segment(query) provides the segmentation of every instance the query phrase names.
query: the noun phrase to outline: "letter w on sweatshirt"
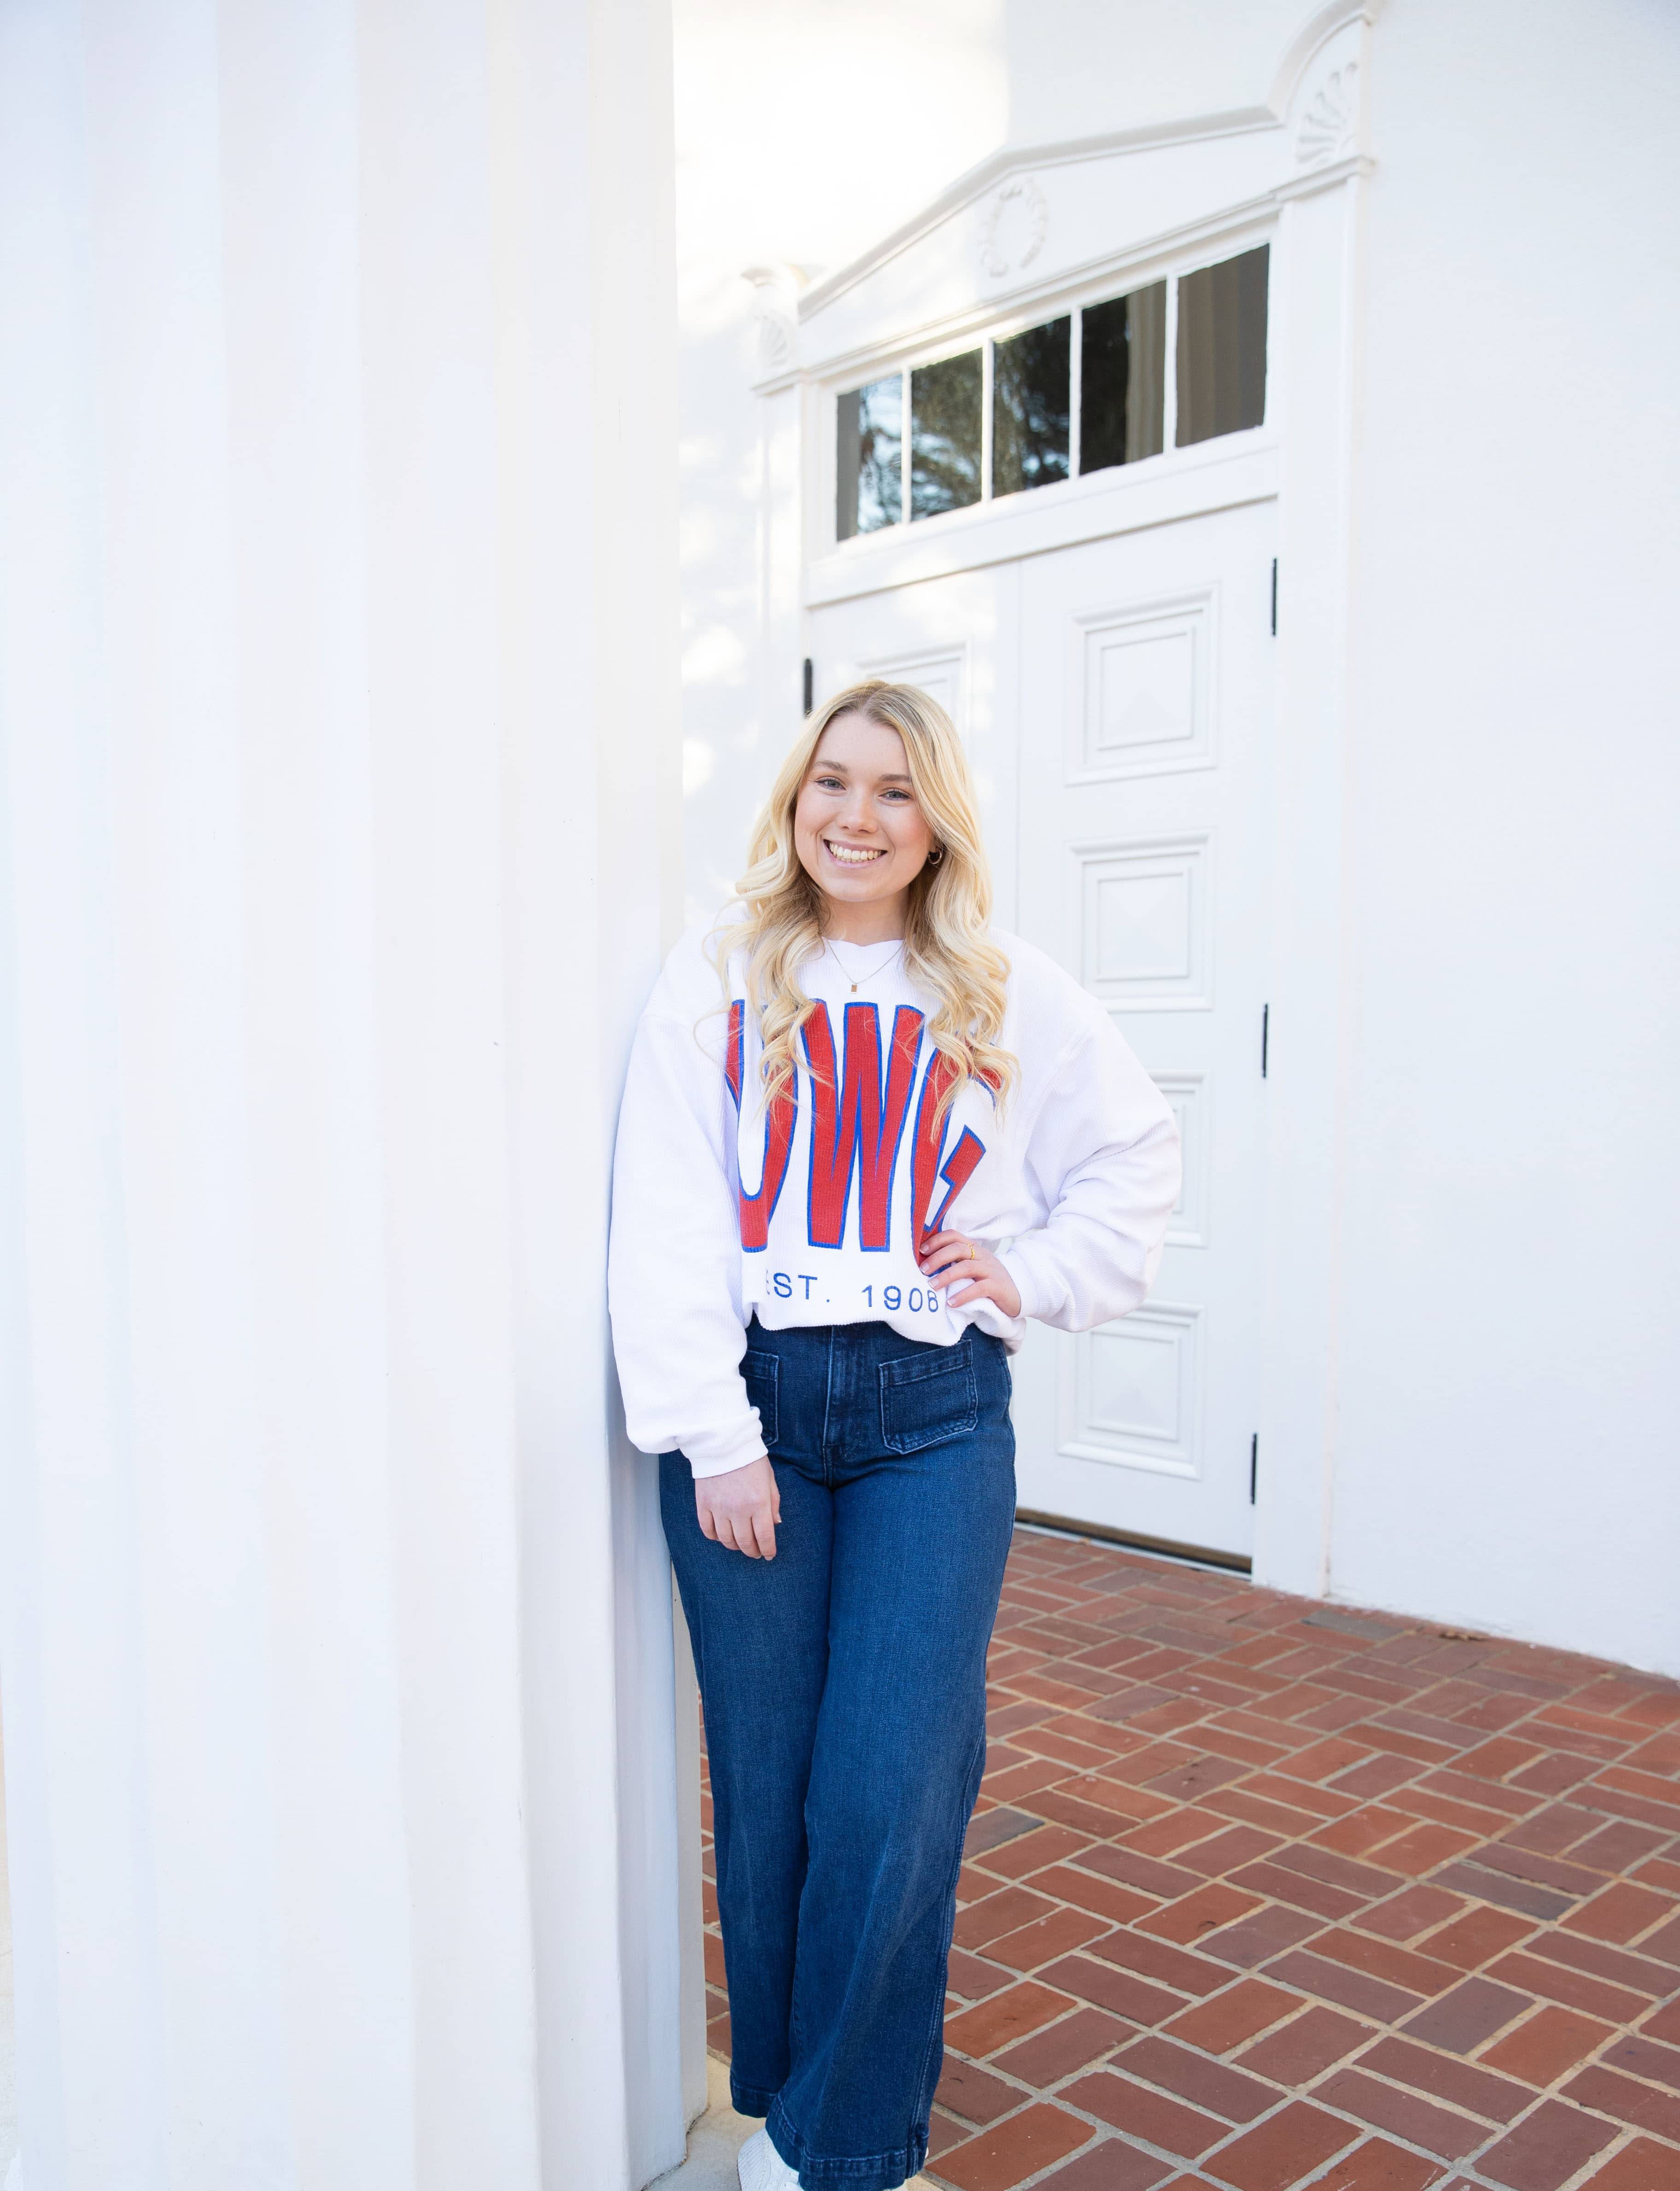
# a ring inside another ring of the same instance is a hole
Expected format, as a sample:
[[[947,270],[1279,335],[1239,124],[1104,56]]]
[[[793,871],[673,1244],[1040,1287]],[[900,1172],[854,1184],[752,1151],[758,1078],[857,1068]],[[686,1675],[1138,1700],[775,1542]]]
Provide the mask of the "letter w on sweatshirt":
[[[890,1247],[890,1206],[893,1175],[915,1075],[924,1016],[913,1007],[900,1006],[895,1014],[885,1098],[882,1092],[878,1012],[873,1004],[848,1004],[844,1010],[844,1065],[836,1074],[833,1033],[826,1006],[819,1004],[803,1025],[802,1034],[812,1086],[812,1124],[807,1230],[812,1246],[842,1246],[852,1176],[857,1175],[860,1187],[859,1238],[865,1250],[885,1251]]]
[[[806,1236],[812,1248],[843,1248],[854,1178],[858,1183],[858,1243],[867,1252],[890,1252],[892,1191],[921,1058],[925,1015],[914,1006],[896,1009],[883,1088],[880,1014],[872,1002],[846,1005],[840,1055],[838,1061],[828,1006],[819,1003],[801,1027],[806,1066],[769,1106],[759,1187],[739,1192],[741,1245],[749,1254],[764,1251],[792,1155],[801,1081],[808,1081],[811,1123]],[[943,1053],[929,1051],[912,1134],[911,1208],[922,1236],[938,1228],[952,1200],[979,1164],[985,1147],[970,1128],[963,1127],[948,1157],[944,1156],[946,1118],[940,1112],[956,1071]],[[725,1078],[738,1113],[743,1094],[745,1004],[738,999],[731,1004]],[[936,1215],[925,1216],[938,1181],[947,1188]]]

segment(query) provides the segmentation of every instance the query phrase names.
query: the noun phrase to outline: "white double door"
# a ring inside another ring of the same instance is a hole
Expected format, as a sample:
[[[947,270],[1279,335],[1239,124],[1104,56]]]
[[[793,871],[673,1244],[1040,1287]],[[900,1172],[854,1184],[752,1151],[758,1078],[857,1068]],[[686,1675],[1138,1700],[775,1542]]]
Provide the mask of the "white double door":
[[[1102,1003],[1175,1107],[1184,1139],[1184,1187],[1151,1299],[1124,1320],[1074,1336],[1034,1326],[1015,1366],[1019,1497],[1022,1509],[1228,1556],[1250,1551],[1260,1383],[1265,1164],[1262,1065],[1271,902],[1274,504],[1264,501],[837,602],[811,613],[817,693],[866,674],[894,676],[932,690],[952,711],[975,761],[998,884],[997,919],[1051,954]]]

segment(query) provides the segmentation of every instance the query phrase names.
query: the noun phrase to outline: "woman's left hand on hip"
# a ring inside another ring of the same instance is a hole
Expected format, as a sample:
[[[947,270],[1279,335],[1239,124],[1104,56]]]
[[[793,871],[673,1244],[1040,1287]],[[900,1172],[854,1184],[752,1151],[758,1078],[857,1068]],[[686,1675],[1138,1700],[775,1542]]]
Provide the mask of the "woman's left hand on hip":
[[[982,1244],[955,1231],[942,1231],[923,1239],[919,1263],[924,1273],[946,1291],[946,1306],[954,1308],[984,1299],[995,1302],[1009,1317],[1022,1313],[1020,1293],[1005,1266]]]

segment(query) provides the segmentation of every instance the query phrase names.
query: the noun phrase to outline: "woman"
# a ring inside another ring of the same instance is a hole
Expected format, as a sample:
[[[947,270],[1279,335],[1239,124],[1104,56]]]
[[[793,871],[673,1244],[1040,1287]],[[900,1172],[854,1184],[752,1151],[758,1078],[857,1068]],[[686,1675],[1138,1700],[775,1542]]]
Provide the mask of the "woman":
[[[615,1344],[632,1441],[661,1457],[661,1509],[698,1670],[709,1746],[737,2109],[769,2120],[741,2153],[743,2191],[795,2185],[890,2191],[921,2167],[941,2061],[943,1989],[963,1840],[984,1764],[984,1667],[1015,1513],[1008,1359],[1031,1316],[1077,1331],[1124,1313],[1147,1295],[1180,1176],[1174,1118],[1100,1006],[1037,950],[988,928],[991,888],[965,759],[948,717],[921,691],[877,681],[845,691],[812,716],[769,794],[733,917],[675,950],[640,1026],[624,1096],[615,1177],[611,1284]]]

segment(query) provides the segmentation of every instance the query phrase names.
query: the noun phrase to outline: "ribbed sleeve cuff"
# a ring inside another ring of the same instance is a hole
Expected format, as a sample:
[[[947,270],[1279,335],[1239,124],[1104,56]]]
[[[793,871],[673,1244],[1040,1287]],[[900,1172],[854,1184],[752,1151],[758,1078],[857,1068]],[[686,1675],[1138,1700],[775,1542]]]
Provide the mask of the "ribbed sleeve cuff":
[[[1021,1297],[1022,1318],[1030,1318],[1042,1314],[1046,1300],[1045,1294],[1035,1274],[1032,1262],[1022,1251],[1021,1243],[1017,1240],[999,1252],[998,1259],[1012,1279]]]
[[[684,1443],[682,1449],[696,1479],[720,1475],[744,1466],[766,1455],[766,1448],[755,1411],[751,1423],[737,1431],[704,1435]]]

